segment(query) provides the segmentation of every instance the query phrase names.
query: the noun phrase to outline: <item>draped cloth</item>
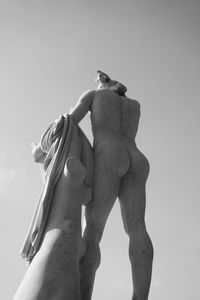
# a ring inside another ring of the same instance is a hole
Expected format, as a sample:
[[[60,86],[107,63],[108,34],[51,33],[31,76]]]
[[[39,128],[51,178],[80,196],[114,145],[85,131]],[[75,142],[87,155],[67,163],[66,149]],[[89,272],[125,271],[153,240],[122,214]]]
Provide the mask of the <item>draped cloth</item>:
[[[33,150],[33,155],[36,162],[42,163],[45,171],[45,175],[43,187],[28,231],[20,253],[22,257],[30,263],[34,256],[36,254],[40,247],[44,236],[45,230],[50,212],[53,198],[53,194],[55,186],[62,172],[67,159],[74,126],[75,126],[70,115],[62,116],[48,127],[42,136],[39,144],[37,144]],[[85,145],[87,145],[87,152],[91,154],[91,145],[84,134],[79,127],[78,127],[81,138]],[[91,160],[92,156],[87,158]]]

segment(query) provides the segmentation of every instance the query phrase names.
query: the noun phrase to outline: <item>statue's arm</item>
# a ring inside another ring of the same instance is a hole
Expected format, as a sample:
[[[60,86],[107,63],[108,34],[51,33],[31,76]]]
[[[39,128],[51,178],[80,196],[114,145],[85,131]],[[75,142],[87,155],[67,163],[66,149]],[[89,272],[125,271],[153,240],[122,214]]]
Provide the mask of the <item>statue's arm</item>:
[[[94,90],[89,90],[91,91],[86,91],[86,92],[82,94],[78,101],[76,105],[72,110],[70,113],[71,116],[75,124],[77,124],[80,122],[90,109],[91,107],[95,92]]]

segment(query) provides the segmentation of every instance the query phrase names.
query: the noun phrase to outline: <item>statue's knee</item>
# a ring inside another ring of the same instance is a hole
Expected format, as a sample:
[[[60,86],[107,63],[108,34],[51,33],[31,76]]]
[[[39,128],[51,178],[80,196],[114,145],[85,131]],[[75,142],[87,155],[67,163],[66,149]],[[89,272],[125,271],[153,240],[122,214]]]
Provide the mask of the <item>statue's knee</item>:
[[[82,259],[85,259],[87,261],[87,265],[95,266],[96,270],[99,267],[101,259],[100,246],[99,247],[100,242],[103,232],[103,228],[104,228],[102,224],[97,224],[93,222],[88,220],[88,223],[85,230],[83,238],[85,239],[87,249],[85,257]]]
[[[86,253],[84,257],[82,259],[87,261],[87,265],[90,269],[90,267],[97,269],[99,267],[101,259],[101,255],[99,243],[96,241],[92,242],[86,242]]]
[[[139,235],[139,236],[143,235],[146,231],[146,226],[145,224],[144,217],[142,216],[135,219],[131,220],[125,224],[125,230],[130,239],[131,240],[137,236]]]
[[[94,217],[92,218],[88,218],[86,222],[87,222],[87,224],[84,233],[84,238],[87,242],[88,243],[95,243],[99,244],[103,234],[104,229],[104,225],[103,222],[95,222]]]
[[[100,230],[95,230],[95,227],[91,228],[87,228],[87,226],[84,235],[84,239],[86,243],[87,250],[86,253],[87,260],[98,267],[100,263],[101,254],[100,253],[100,248],[99,244],[100,242],[101,232],[98,231]]]

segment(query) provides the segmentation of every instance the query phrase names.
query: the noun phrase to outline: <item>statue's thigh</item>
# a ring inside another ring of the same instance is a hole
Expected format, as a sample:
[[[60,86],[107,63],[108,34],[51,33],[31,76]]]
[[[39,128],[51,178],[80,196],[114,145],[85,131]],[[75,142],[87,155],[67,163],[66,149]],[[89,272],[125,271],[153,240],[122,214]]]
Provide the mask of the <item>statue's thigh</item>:
[[[92,228],[92,230],[97,229],[97,231],[102,231],[110,212],[117,197],[119,191],[119,187],[120,179],[111,172],[106,166],[103,161],[103,157],[95,158],[94,175],[92,190],[92,199],[86,207],[86,220],[87,226]]]
[[[135,226],[139,225],[144,223],[144,218],[146,202],[145,189],[145,180],[135,174],[131,173],[128,173],[121,181],[120,189],[119,194],[119,199],[123,221],[125,229],[128,235],[129,234],[133,231],[134,231]]]

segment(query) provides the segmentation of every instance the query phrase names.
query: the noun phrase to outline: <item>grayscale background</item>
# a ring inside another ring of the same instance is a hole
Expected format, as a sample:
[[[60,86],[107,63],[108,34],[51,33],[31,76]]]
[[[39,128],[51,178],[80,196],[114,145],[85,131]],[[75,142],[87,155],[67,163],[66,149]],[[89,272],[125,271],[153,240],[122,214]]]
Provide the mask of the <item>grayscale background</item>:
[[[199,190],[200,154],[199,127],[200,101],[200,1],[196,0],[97,0],[53,0],[0,0],[0,137],[1,141],[0,152],[0,277],[1,286],[0,298],[4,300],[11,299],[26,269],[26,263],[19,258],[19,250],[24,239],[42,186],[40,171],[38,165],[33,163],[30,144],[38,141],[43,130],[62,113],[67,112],[75,105],[79,97],[85,90],[96,88],[94,80],[98,68],[128,86],[127,96],[137,99],[141,103],[142,113],[137,139],[138,146],[150,160],[151,170],[147,186],[147,200],[146,223],[154,245],[155,253],[152,283],[149,300],[200,300],[199,282],[200,272],[199,212],[200,208]],[[93,298],[95,300],[130,299],[132,291],[131,274],[128,256],[128,239],[124,232],[117,201],[107,223],[101,246],[102,252],[102,263],[97,273]],[[89,116],[80,124],[91,140]]]

